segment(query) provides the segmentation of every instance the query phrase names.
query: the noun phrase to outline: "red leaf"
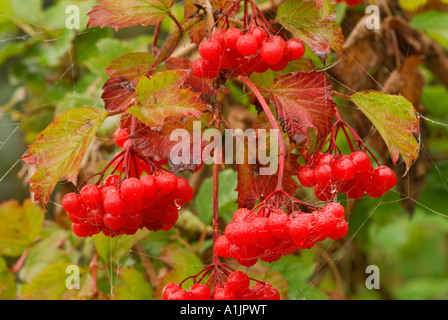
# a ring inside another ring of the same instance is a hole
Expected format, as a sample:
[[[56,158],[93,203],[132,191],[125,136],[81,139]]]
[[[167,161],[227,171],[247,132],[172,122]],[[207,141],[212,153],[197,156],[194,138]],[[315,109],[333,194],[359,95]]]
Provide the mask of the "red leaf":
[[[155,25],[165,19],[171,8],[172,0],[97,0],[101,3],[93,7],[92,9],[88,14],[90,17],[87,26],[113,27],[117,30],[120,28],[142,25],[141,26]]]
[[[147,53],[130,53],[121,56],[114,60],[109,67],[104,70],[110,77],[103,86],[103,90],[102,99],[104,100],[106,110],[111,111],[121,110],[124,111],[130,104],[132,100],[137,98],[135,93],[135,89],[141,76],[145,74],[151,67],[154,57]]]
[[[271,100],[274,104],[276,109],[278,119],[291,140],[295,142],[298,147],[302,149],[303,153],[307,153],[313,143],[314,134],[319,142],[328,135],[332,125],[335,113],[335,104],[331,98],[332,90],[330,82],[322,72],[312,72],[308,73],[300,72],[295,72],[277,78],[269,91],[271,95]]]

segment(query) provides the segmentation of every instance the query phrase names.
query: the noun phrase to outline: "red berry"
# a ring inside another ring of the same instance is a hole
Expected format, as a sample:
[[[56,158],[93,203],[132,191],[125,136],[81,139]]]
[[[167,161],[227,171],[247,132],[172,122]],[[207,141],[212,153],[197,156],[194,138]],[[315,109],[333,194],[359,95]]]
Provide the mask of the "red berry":
[[[114,141],[117,146],[121,148],[123,148],[125,143],[128,141],[129,141],[129,136],[128,132],[126,128],[120,128],[116,130],[114,134]]]
[[[192,200],[194,195],[194,194],[193,190],[188,181],[188,180],[182,177],[177,177],[177,187],[172,193],[172,198],[177,201],[180,205],[182,205]]]
[[[328,236],[330,232],[332,232],[338,222],[338,220],[331,212],[325,211],[320,211],[315,220],[315,228],[316,228],[318,232],[322,234],[322,240]]]
[[[249,215],[251,211],[249,209],[245,208],[240,208],[233,214],[232,221],[236,222],[245,220],[250,218]]]
[[[191,298],[191,294],[184,289],[180,288],[176,290],[174,290],[168,295],[168,299],[166,300],[190,300]]]
[[[248,288],[250,285],[250,280],[247,274],[241,271],[237,270],[229,274],[227,279],[227,283],[230,289],[235,293],[237,293],[244,289]]]
[[[129,214],[126,216],[125,227],[128,229],[138,229],[141,225],[143,221],[143,214],[140,212],[137,212]]]
[[[303,165],[298,168],[297,175],[299,181],[303,186],[308,187],[312,187],[316,185],[316,182],[314,176],[314,170],[307,165]]]
[[[277,71],[276,72],[284,70],[287,66],[288,64],[288,60],[283,56],[281,60],[273,65],[270,65],[270,69],[273,71]]]
[[[328,164],[320,164],[315,167],[314,172],[314,178],[316,183],[320,185],[325,186],[329,184],[332,181],[333,177],[333,172],[332,167]]]
[[[168,298],[169,294],[175,290],[179,289],[181,287],[176,283],[169,283],[163,288],[162,293],[162,299],[164,300],[168,300]]]
[[[242,221],[237,222],[232,222],[227,225],[225,229],[225,233],[227,238],[233,243],[240,245],[246,245],[255,242],[255,237],[254,230],[248,222]]]
[[[204,59],[200,58],[198,58],[193,61],[191,66],[193,75],[199,78],[204,78],[206,73],[207,65],[206,61]]]
[[[256,40],[258,44],[262,44],[265,39],[267,36],[266,32],[263,28],[256,26],[251,29],[250,33]]]
[[[290,224],[289,227],[289,235],[294,242],[298,245],[300,245],[304,242],[310,231],[310,226],[311,226],[314,219],[314,217],[310,214],[298,214],[292,219]]]
[[[203,59],[212,61],[217,60],[218,60],[221,55],[222,51],[222,47],[219,41],[215,39],[211,38],[212,39],[207,39],[201,42],[199,45],[198,49],[199,53]]]
[[[277,238],[282,239],[288,236],[289,232],[289,217],[283,211],[279,211],[278,213],[271,214],[269,217],[268,221],[267,226],[272,236]]]
[[[101,204],[102,199],[102,195],[97,185],[89,184],[91,185],[87,185],[81,190],[80,195],[81,198],[86,205],[90,207],[95,207]]]
[[[155,179],[156,184],[158,191],[162,194],[166,195],[170,193],[176,189],[178,181],[176,176],[170,172],[166,172],[164,173],[156,176]]]
[[[79,195],[75,193],[69,193],[65,195],[64,196],[62,200],[62,206],[65,211],[69,213],[75,213],[81,210],[82,208],[82,202]]]
[[[144,194],[143,198],[148,202],[149,201],[153,201],[155,198],[157,194],[157,188],[154,176],[150,175],[146,175],[141,178],[141,181],[144,187]]]
[[[332,202],[327,204],[322,208],[322,212],[323,211],[331,212],[336,218],[340,219],[344,218],[344,208],[340,203],[336,202]]]
[[[258,43],[256,38],[250,34],[244,34],[239,37],[236,43],[236,49],[240,55],[245,56],[250,56],[254,54],[258,49]]]
[[[236,50],[236,44],[238,40],[239,37],[241,36],[242,32],[240,29],[236,28],[229,28],[226,32],[224,39],[225,41],[225,47],[228,48],[235,50]]]
[[[104,225],[110,229],[111,230],[118,230],[120,229],[125,225],[126,221],[126,216],[124,215],[113,215],[109,213],[105,213],[103,219]]]
[[[189,291],[190,292],[190,296],[192,300],[209,300],[211,296],[211,291],[209,287],[203,284],[197,283],[192,286]]]
[[[123,213],[127,208],[127,204],[122,198],[118,188],[112,186],[108,186],[110,187],[105,188],[103,195],[103,206],[106,212],[110,213],[114,215],[119,215]]]
[[[120,176],[114,174],[107,176],[104,180],[103,185],[108,186],[113,186],[117,184],[121,179]]]
[[[367,153],[361,151],[357,151],[352,153],[349,157],[353,164],[355,165],[357,172],[368,171],[374,170],[371,163],[370,158]]]
[[[277,289],[269,285],[270,286],[266,286],[257,290],[258,296],[258,300],[280,300],[280,295]]]
[[[235,300],[235,294],[229,287],[225,285],[221,285],[214,288],[213,296],[213,300]]]
[[[252,288],[246,288],[241,290],[237,293],[236,294],[236,300],[258,300],[258,295],[256,291]]]
[[[289,61],[293,61],[299,59],[304,55],[305,51],[305,47],[302,41],[301,41],[297,39],[290,39],[286,41],[285,46],[285,51],[284,55],[287,60]]]
[[[214,244],[214,249],[217,255],[222,257],[225,258],[229,258],[231,257],[229,249],[230,249],[231,242],[229,241],[225,235],[220,235],[216,240]]]
[[[271,39],[270,39],[263,44],[260,49],[260,55],[263,60],[264,61],[268,64],[270,65],[274,65],[279,62],[282,58],[284,53],[285,45],[283,40],[283,46],[282,44],[279,40]],[[277,37],[272,37],[275,38]]]
[[[89,237],[93,234],[91,230],[86,224],[78,223],[72,223],[71,227],[74,234],[78,236],[79,237]]]
[[[128,178],[123,181],[120,187],[120,191],[123,198],[125,200],[129,202],[134,202],[139,200],[142,199],[145,193],[145,188],[141,180],[137,178],[131,177],[132,178]]]
[[[330,239],[334,240],[339,239],[343,237],[347,234],[349,228],[347,223],[346,220],[342,219],[339,221],[338,221],[336,225],[332,231],[328,236]]]
[[[333,162],[331,166],[333,171],[334,176],[343,181],[349,180],[353,178],[356,172],[356,168],[352,161],[347,157],[343,156],[341,158]]]
[[[328,201],[333,199],[336,195],[333,184],[332,186],[331,184],[328,185],[316,185],[314,188],[314,194],[316,197],[318,199],[322,201]]]
[[[218,29],[214,31],[212,35],[212,38],[216,40],[220,43],[221,47],[224,48],[225,46],[225,38],[226,30],[224,29]]]

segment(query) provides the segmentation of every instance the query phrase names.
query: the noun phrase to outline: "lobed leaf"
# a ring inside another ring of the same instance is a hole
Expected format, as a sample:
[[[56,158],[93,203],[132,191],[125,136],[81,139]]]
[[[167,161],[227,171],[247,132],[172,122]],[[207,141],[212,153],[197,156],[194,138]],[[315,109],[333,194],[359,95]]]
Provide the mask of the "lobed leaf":
[[[322,72],[295,72],[277,78],[272,85],[268,92],[271,94],[271,100],[274,104],[276,109],[278,119],[291,140],[302,150],[301,154],[306,154],[309,150],[313,143],[313,135],[319,141],[327,136],[332,126],[335,113],[335,104],[331,98],[332,90],[330,82]]]
[[[130,107],[127,111],[144,123],[154,129],[162,126],[167,119],[174,118],[182,119],[189,117],[199,118],[207,109],[207,105],[200,100],[200,93],[193,92],[188,88],[181,88],[188,74],[186,71],[176,70],[168,70],[149,77],[141,77],[136,90],[137,97],[140,105]]]
[[[164,20],[168,15],[170,11],[172,2],[171,0],[97,0],[101,3],[93,7],[91,11],[88,14],[90,18],[88,22],[87,26],[113,27],[117,30],[126,27],[155,25]]]
[[[50,125],[37,136],[34,143],[29,146],[28,154],[21,159],[32,165],[36,165],[37,169],[28,182],[30,185],[30,191],[34,193],[34,198],[40,202],[44,208],[45,207],[56,184],[62,177],[76,185],[79,171],[83,158],[88,148],[98,129],[106,117],[109,112],[99,109],[87,107],[84,108],[72,109],[55,118]]]
[[[106,110],[111,111],[124,110],[129,107],[133,100],[137,98],[135,90],[140,78],[150,69],[154,61],[154,57],[147,53],[130,53],[123,55],[112,61],[111,65],[104,70],[110,77],[103,86],[103,91],[102,98],[105,104]]]
[[[389,95],[378,92],[370,91],[364,91],[352,95],[351,99],[363,113],[374,125],[382,137],[388,147],[392,160],[395,166],[401,153],[401,155],[406,165],[408,170],[413,161],[418,157],[420,147],[415,135],[419,134],[418,119],[414,107],[407,99],[402,96],[394,95]]]
[[[343,47],[344,39],[340,25],[333,19],[337,18],[334,14],[335,10],[335,4],[327,1],[321,6],[319,1],[295,0],[287,0],[278,8],[277,20],[297,38],[301,39],[313,52],[321,58],[330,53],[332,48],[337,53],[341,55]]]

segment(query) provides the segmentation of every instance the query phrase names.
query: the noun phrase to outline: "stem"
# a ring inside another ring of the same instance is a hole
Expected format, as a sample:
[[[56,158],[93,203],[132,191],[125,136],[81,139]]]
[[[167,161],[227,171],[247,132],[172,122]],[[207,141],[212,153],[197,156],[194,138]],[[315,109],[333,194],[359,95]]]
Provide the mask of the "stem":
[[[220,143],[214,151],[213,172],[213,227],[213,242],[214,244],[219,236],[219,209],[218,205],[219,177],[220,164],[221,156],[221,146]],[[221,90],[218,90],[216,98],[215,115],[215,128],[220,131],[221,129],[222,105],[223,94]],[[215,250],[213,250],[213,264],[220,264],[219,258]]]
[[[272,127],[276,130],[278,135],[279,151],[279,169],[277,185],[277,189],[282,189],[282,185],[284,172],[285,152],[285,144],[281,134],[281,131],[266,101],[263,96],[253,82],[249,78],[238,76],[237,79],[247,85],[255,95],[257,99],[261,105]]]

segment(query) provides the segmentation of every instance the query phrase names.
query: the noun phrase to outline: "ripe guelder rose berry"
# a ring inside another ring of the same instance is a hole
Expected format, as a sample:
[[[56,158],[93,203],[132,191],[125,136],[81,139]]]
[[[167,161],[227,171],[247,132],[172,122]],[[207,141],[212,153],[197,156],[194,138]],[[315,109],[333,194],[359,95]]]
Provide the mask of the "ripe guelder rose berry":
[[[165,300],[280,300],[280,293],[271,284],[265,281],[263,282],[254,280],[252,287],[251,284],[251,280],[245,272],[236,270],[227,275],[227,281],[211,282],[214,286],[210,287],[204,284],[198,283],[193,284],[189,289],[183,288],[178,283],[170,283],[166,284],[162,291],[162,299]]]
[[[195,77],[211,79],[218,77],[221,71],[226,70],[231,71],[238,75],[250,76],[254,72],[263,73],[270,69],[277,72],[285,69],[289,62],[296,60],[302,57],[305,51],[304,43],[298,39],[288,39],[286,42],[282,37],[268,35],[264,29],[260,27],[255,26],[246,30],[241,30],[235,27],[227,29],[218,29],[213,32],[211,38],[203,41],[199,44],[198,50],[201,57],[194,60],[191,65],[191,72]]]
[[[227,258],[231,257],[242,265],[248,267],[254,265],[259,259],[266,262],[273,262],[285,255],[291,254],[297,250],[311,248],[316,242],[325,240],[326,238],[339,239],[346,235],[348,231],[348,225],[344,218],[344,209],[342,205],[336,202],[330,202],[320,209],[307,213],[296,210],[290,213],[280,210],[260,208],[257,212],[242,208],[235,212],[232,221],[226,227],[223,235],[219,236],[214,245],[215,252],[220,256]]]
[[[299,166],[297,173],[297,177],[301,185],[305,187],[314,187],[314,193],[317,198],[322,201],[328,201],[334,199],[338,193],[343,193],[352,199],[359,199],[365,194],[371,197],[380,197],[397,184],[397,177],[390,167],[380,166],[374,169],[369,156],[365,151],[356,151],[348,155],[336,155],[325,153],[317,153],[310,157],[309,163]]]
[[[67,213],[67,217],[72,223],[72,230],[77,236],[88,237],[101,232],[112,237],[123,234],[135,234],[139,229],[146,228],[154,231],[171,229],[178,219],[178,211],[186,203],[193,199],[193,190],[185,178],[176,176],[168,171],[155,175],[147,175],[140,178],[131,177],[122,180],[118,175],[111,175],[105,178],[103,183],[99,186],[91,184],[86,185],[79,194],[75,193],[67,193],[62,200],[62,207]]]

